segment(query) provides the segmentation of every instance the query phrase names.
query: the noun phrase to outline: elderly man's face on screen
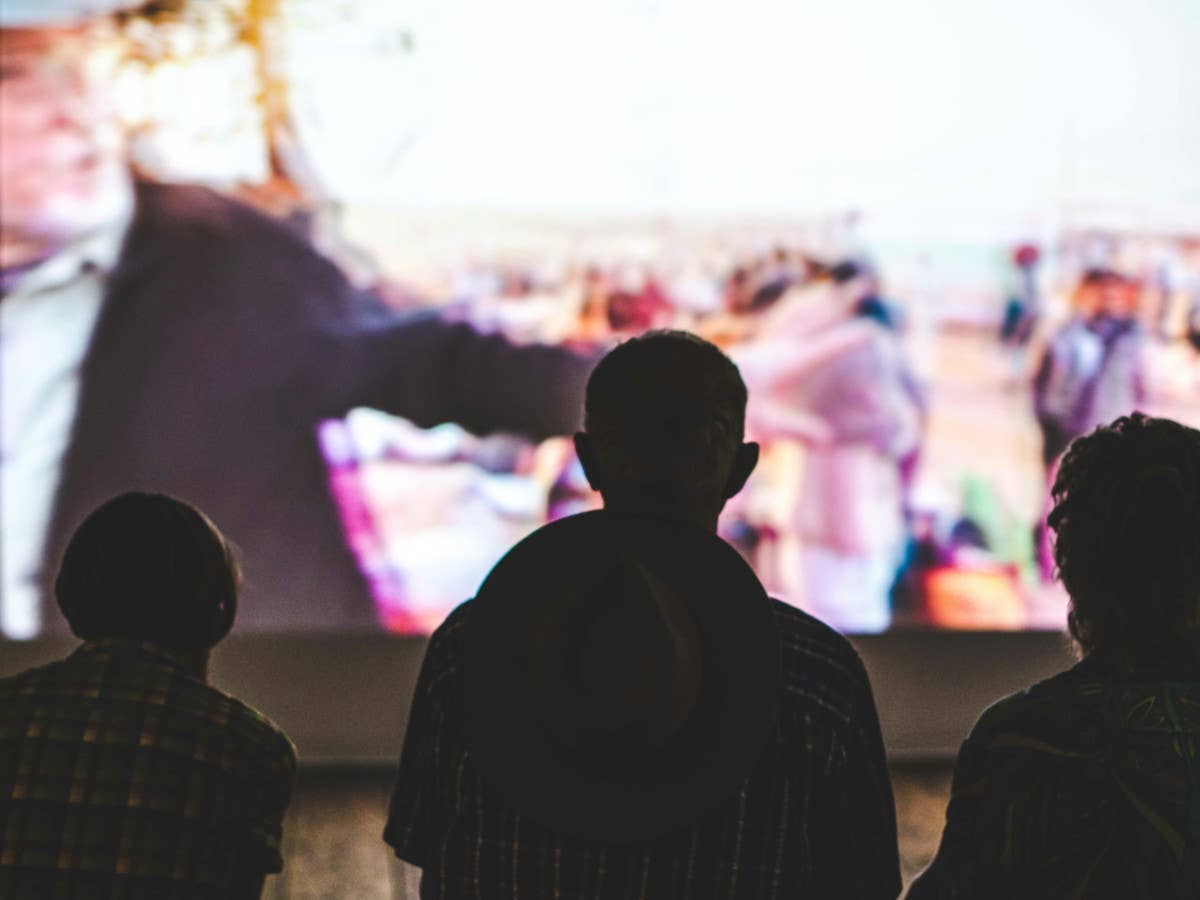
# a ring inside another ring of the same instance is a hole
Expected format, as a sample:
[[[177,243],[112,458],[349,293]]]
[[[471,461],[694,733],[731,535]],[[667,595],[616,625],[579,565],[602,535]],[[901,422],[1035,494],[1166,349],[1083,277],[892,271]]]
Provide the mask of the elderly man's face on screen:
[[[126,177],[123,143],[113,101],[118,42],[113,26],[106,19],[71,27],[3,29],[0,33],[0,214],[0,266],[18,265],[50,253],[105,221],[112,200]]]

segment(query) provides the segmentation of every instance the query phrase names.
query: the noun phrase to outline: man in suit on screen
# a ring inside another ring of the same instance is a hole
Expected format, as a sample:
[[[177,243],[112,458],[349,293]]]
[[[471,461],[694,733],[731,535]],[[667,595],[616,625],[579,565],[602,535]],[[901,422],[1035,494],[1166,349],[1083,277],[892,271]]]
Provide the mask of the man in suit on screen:
[[[425,426],[452,420],[477,433],[510,431],[536,440],[573,430],[591,358],[550,347],[521,347],[427,313],[400,314],[352,286],[342,272],[293,231],[253,209],[204,188],[143,182],[131,175],[112,103],[113,12],[131,3],[13,1],[3,3],[3,79],[0,231],[2,384],[3,578],[0,631],[22,638],[61,625],[45,587],[69,534],[87,512],[108,496],[133,488],[168,492],[199,504],[220,521],[244,558],[243,623],[249,627],[322,628],[369,626],[376,621],[366,586],[345,543],[316,436],[317,424],[357,406],[373,406]]]

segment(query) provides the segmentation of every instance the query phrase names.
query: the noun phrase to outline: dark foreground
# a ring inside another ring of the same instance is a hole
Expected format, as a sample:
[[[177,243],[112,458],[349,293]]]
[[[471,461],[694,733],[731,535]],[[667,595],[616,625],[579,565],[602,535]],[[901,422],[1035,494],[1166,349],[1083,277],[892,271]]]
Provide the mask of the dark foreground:
[[[390,768],[368,768],[360,770],[304,770],[285,823],[284,874],[268,879],[263,900],[382,900],[396,896],[387,848],[381,840],[392,776]],[[950,779],[949,764],[902,763],[893,766],[892,775],[898,815],[901,863],[906,886],[931,858],[940,836]]]

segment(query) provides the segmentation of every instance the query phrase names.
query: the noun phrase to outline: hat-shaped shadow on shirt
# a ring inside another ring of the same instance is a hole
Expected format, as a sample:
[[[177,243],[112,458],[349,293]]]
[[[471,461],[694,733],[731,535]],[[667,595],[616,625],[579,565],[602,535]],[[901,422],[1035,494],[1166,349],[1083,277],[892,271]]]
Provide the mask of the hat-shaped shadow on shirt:
[[[697,704],[702,676],[698,629],[681,598],[664,582],[635,560],[622,556],[613,561],[611,569],[591,585],[582,585],[548,615],[532,646],[530,682],[543,701],[548,737],[581,757],[593,757],[596,764],[632,765],[666,748],[686,722]]]
[[[562,833],[607,843],[646,840],[692,823],[707,810],[733,797],[752,769],[773,726],[779,687],[779,642],[773,609],[753,571],[727,543],[697,527],[596,511],[546,525],[516,546],[493,570],[468,608],[463,683],[468,751],[481,770],[486,790],[528,817]]]

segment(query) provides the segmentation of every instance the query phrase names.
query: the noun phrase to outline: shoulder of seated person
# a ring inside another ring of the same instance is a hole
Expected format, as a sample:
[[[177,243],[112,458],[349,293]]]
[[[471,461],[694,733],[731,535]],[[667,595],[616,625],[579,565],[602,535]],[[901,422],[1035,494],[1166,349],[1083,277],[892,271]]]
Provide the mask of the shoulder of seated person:
[[[780,632],[783,690],[792,700],[809,701],[815,710],[834,714],[837,718],[848,721],[861,713],[861,700],[869,686],[867,674],[858,654],[847,639],[822,621],[781,601],[773,600]]]
[[[851,662],[857,669],[862,667],[857,653],[848,640],[831,626],[807,612],[778,599],[771,597],[771,602],[779,627],[780,638],[785,652],[799,645],[805,648],[819,649],[830,655],[831,659],[841,662]]]
[[[35,698],[60,694],[64,684],[70,684],[76,677],[72,665],[72,657],[68,656],[43,665],[27,669],[0,679],[0,696]]]
[[[273,755],[272,763],[289,770],[294,769],[296,764],[296,749],[285,731],[261,711],[216,687],[205,684],[207,689],[219,695],[225,708],[227,727],[246,742],[247,749],[260,749]]]
[[[971,734],[971,740],[977,742],[990,739],[1000,733],[1026,730],[1048,723],[1060,723],[1064,717],[1086,715],[1089,705],[1086,698],[1094,697],[1099,701],[1101,697],[1101,682],[1089,677],[1088,673],[1079,667],[1067,670],[996,701],[982,713]]]
[[[455,608],[432,633],[429,638],[429,647],[441,650],[456,649],[462,639],[469,617],[471,600],[467,600]]]
[[[256,749],[274,756],[273,762],[286,769],[295,768],[296,754],[294,746],[284,731],[262,712],[215,686],[189,677],[185,680],[191,687],[176,694],[176,700],[183,712],[202,719],[232,734],[251,752]],[[72,677],[71,657],[0,679],[0,697],[24,695],[35,698],[44,694],[46,698],[61,696],[64,680]]]
[[[424,651],[422,666],[424,671],[434,673],[438,678],[456,671],[462,655],[465,632],[469,617],[470,599],[457,606],[430,635]]]
[[[0,692],[8,692],[17,691],[35,682],[42,677],[61,666],[62,660],[57,660],[47,664],[23,670],[0,678]]]

